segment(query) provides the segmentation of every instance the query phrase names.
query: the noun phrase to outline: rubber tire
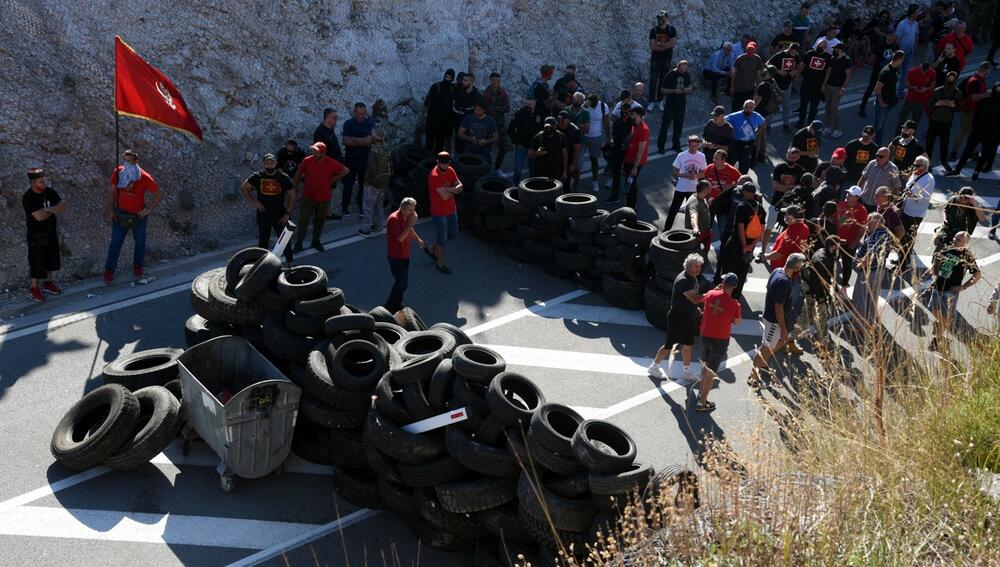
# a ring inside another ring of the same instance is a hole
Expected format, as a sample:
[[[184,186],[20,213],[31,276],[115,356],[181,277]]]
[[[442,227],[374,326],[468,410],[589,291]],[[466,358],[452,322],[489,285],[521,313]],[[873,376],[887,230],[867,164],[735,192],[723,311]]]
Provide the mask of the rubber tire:
[[[375,389],[375,398],[374,405],[385,415],[394,422],[401,425],[406,425],[415,421],[405,407],[402,396],[402,389],[394,383],[390,373],[386,373],[380,380]]]
[[[413,434],[403,431],[400,427],[390,420],[378,408],[372,408],[369,412],[366,426],[369,437],[375,448],[389,457],[401,462],[415,464],[429,461],[441,456],[446,452],[443,442],[435,435],[423,434]]]
[[[442,359],[431,375],[428,398],[431,407],[440,412],[444,412],[451,406],[450,402],[452,397],[454,382],[458,375],[454,371],[451,359]]]
[[[453,382],[452,397],[449,406],[452,410],[466,407],[469,413],[469,418],[458,425],[470,432],[475,432],[482,425],[482,421],[489,415],[489,408],[485,400],[485,396],[488,386],[484,384],[467,380],[458,375]]]
[[[391,313],[384,306],[377,306],[369,310],[368,314],[370,315],[375,319],[376,323],[381,323],[390,324],[398,326],[398,323]]]
[[[620,473],[629,469],[636,456],[637,449],[634,441],[629,434],[622,429],[604,420],[586,420],[578,428],[572,439],[572,449],[576,459],[590,471],[601,473]]]
[[[406,384],[402,389],[402,397],[404,406],[409,414],[417,421],[430,418],[438,414],[429,404],[424,384],[418,381]]]
[[[543,177],[530,177],[520,181],[518,187],[518,195],[520,200],[531,206],[537,207],[554,204],[557,197],[563,193],[563,185],[560,180]]]
[[[624,309],[635,310],[643,309],[644,305],[644,283],[630,281],[619,274],[611,273],[604,273],[602,280],[602,286],[604,295],[607,301],[613,305]]]
[[[283,313],[283,320],[288,331],[301,336],[318,337],[324,335],[326,317],[322,315],[306,315],[298,313],[292,310],[288,310]]]
[[[239,280],[233,288],[233,295],[241,301],[251,302],[257,299],[262,292],[282,273],[281,259],[272,253],[268,252],[257,260],[245,275],[241,275]]]
[[[399,324],[406,330],[410,332],[426,331],[428,327],[413,308],[405,307],[397,311],[394,316]]]
[[[451,456],[445,456],[428,462],[415,464],[400,462],[397,467],[400,479],[404,485],[414,488],[432,488],[438,485],[460,479],[466,476],[470,472]]]
[[[461,534],[465,537],[473,538],[488,535],[489,531],[478,521],[478,515],[453,513],[445,510],[432,490],[418,490],[416,493],[421,512],[422,518],[432,526],[445,532]]]
[[[584,420],[576,411],[565,405],[549,403],[541,406],[532,416],[529,429],[529,445],[533,442],[537,442],[550,451],[561,456],[572,458],[574,454],[571,447],[573,437],[578,427]]]
[[[139,419],[133,428],[129,439],[116,453],[105,460],[104,464],[113,470],[121,471],[134,469],[148,462],[169,446],[178,431],[181,403],[170,391],[161,386],[151,386],[132,392],[140,406]]]
[[[207,320],[211,314],[209,303],[209,285],[214,277],[225,272],[225,268],[218,268],[204,272],[195,278],[192,282],[189,296],[193,311],[198,315]]]
[[[382,322],[378,321],[377,316],[374,329],[374,333],[382,337],[391,346],[393,346],[407,334],[407,331],[397,324],[396,324],[394,318],[392,323]]]
[[[224,270],[229,287],[227,289],[231,294],[241,279],[241,272],[245,267],[254,265],[259,259],[265,257],[268,253],[267,249],[256,247],[249,247],[236,252],[228,261]]]
[[[561,270],[575,273],[582,271],[589,270],[594,268],[594,261],[593,259],[578,252],[567,252],[559,250],[554,250],[553,257],[553,263]]]
[[[512,502],[502,506],[496,507],[479,512],[478,517],[485,527],[494,535],[503,540],[523,542],[532,540],[531,536],[523,529],[518,511],[517,502]]]
[[[293,310],[300,315],[319,316],[323,316],[328,317],[332,315],[338,314],[345,303],[344,295],[341,289],[337,288],[328,288],[326,294],[320,297],[313,299],[308,299],[295,301]]]
[[[521,470],[518,464],[506,447],[496,447],[479,442],[463,429],[453,425],[446,428],[445,437],[445,444],[449,454],[465,467],[475,472],[488,476],[505,477],[512,478],[517,476]]]
[[[504,190],[509,186],[507,181],[498,177],[487,177],[479,180],[474,187],[474,193],[477,204],[481,206],[477,208],[482,209],[482,205],[492,205],[502,207],[501,203]]]
[[[330,431],[330,444],[327,451],[329,460],[335,465],[356,469],[368,469],[368,465],[363,438],[363,429],[335,429]]]
[[[554,256],[554,248],[547,243],[540,242],[530,239],[525,239],[522,243],[525,252],[539,258],[543,261],[552,260]]]
[[[419,516],[419,506],[416,499],[414,490],[400,483],[394,482],[380,475],[378,477],[377,484],[380,496],[385,504],[385,507],[405,516]]]
[[[670,294],[663,292],[656,284],[654,279],[650,279],[645,286],[644,293],[645,313],[647,321],[656,328],[662,330],[666,330],[667,318],[667,313],[669,308]]]
[[[535,517],[545,517],[545,509],[552,526],[556,529],[575,532],[588,532],[595,513],[589,498],[583,499],[573,499],[560,497],[548,490],[543,483],[532,483],[527,474],[521,474],[518,480],[517,493],[520,507]]]
[[[538,442],[538,441],[529,429],[526,446],[529,455],[536,466],[559,475],[575,475],[587,470],[573,457],[569,457],[556,454]]]
[[[616,496],[625,495],[638,490],[642,490],[647,485],[654,474],[654,470],[650,465],[633,462],[627,471],[609,474],[590,472],[590,486],[591,492],[597,495]]]
[[[337,348],[329,364],[331,379],[339,386],[349,391],[369,392],[373,391],[376,384],[389,368],[389,364],[387,356],[388,346],[378,335],[374,335],[382,344],[375,344],[367,340],[357,339],[348,341]],[[355,357],[359,353],[369,356],[371,360],[354,360],[349,357]],[[361,365],[355,370],[351,367],[357,365]]]
[[[504,425],[520,430],[529,426],[532,416],[538,408],[545,404],[545,399],[539,388],[527,377],[513,372],[503,372],[491,381],[486,397],[487,406],[494,416]]]
[[[334,491],[349,503],[360,508],[373,509],[380,509],[386,506],[382,498],[378,487],[377,480],[372,478],[370,474],[364,470],[351,469],[334,464],[333,470],[334,482]]]
[[[587,217],[595,215],[597,210],[597,196],[587,193],[566,193],[556,198],[555,203],[555,211],[560,214],[568,218]]]
[[[661,499],[658,493],[666,487],[678,487],[672,500],[675,507],[682,508],[686,506],[700,507],[700,501],[699,480],[697,474],[684,466],[670,465],[655,473],[642,491],[641,500],[655,506]]]
[[[396,350],[404,361],[434,353],[439,353],[446,358],[451,356],[456,347],[455,338],[449,333],[439,330],[412,331],[394,346]]]
[[[108,384],[97,388],[85,395],[70,408],[56,426],[50,442],[50,452],[60,464],[72,470],[81,471],[96,466],[118,451],[129,439],[140,415],[140,403],[128,389],[119,384]],[[74,440],[74,432],[80,425],[87,428],[79,440]]]
[[[323,296],[327,289],[327,276],[324,270],[315,266],[301,265],[286,270],[278,277],[277,290],[283,296],[292,300],[315,299]]]
[[[250,303],[239,300],[227,291],[228,281],[225,274],[218,274],[211,282],[209,288],[209,306],[210,316],[206,319],[236,325],[251,325],[260,324],[264,318],[264,311],[263,306],[256,302]]]
[[[627,207],[621,207],[613,211],[609,212],[608,216],[601,222],[600,232],[608,234],[612,234],[615,228],[620,222],[627,221],[633,221],[637,220],[637,215],[634,209]]]
[[[498,374],[505,371],[506,363],[499,353],[491,349],[477,345],[463,345],[455,349],[452,355],[452,364],[456,373],[467,380],[489,384]]]
[[[572,233],[587,234],[594,235],[599,232],[603,221],[608,215],[607,211],[599,208],[594,215],[587,217],[570,218],[568,230]]]
[[[367,332],[373,332],[375,328],[375,320],[371,315],[351,313],[349,314],[341,314],[326,318],[321,332],[327,336],[332,336],[340,333],[356,331]]]
[[[434,372],[444,359],[441,352],[437,351],[426,355],[410,358],[391,370],[394,384],[405,387],[410,384],[430,380]]]
[[[304,460],[317,464],[330,465],[328,453],[330,430],[300,415],[296,421],[292,441],[292,452]]]
[[[118,358],[105,366],[102,372],[103,379],[105,384],[119,384],[133,391],[150,386],[161,386],[172,380],[178,378],[178,368],[177,359],[183,353],[183,349],[167,348],[159,348],[135,352]]]
[[[616,227],[614,232],[615,238],[621,242],[626,243],[639,245],[648,248],[653,240],[658,234],[658,229],[649,222],[635,220],[637,221],[624,221],[619,223]]]
[[[282,360],[294,363],[305,364],[310,352],[322,342],[322,338],[310,337],[293,334],[285,328],[283,319],[280,314],[271,312],[265,317],[262,331],[264,344],[268,352]]]
[[[519,189],[516,187],[510,187],[504,191],[502,199],[502,205],[507,213],[513,215],[530,215],[535,208],[519,200]]]
[[[365,412],[357,409],[345,410],[336,408],[308,395],[303,395],[300,400],[299,408],[300,414],[311,422],[329,429],[351,429],[363,426],[365,422]]]
[[[443,507],[447,510],[454,513],[472,513],[494,508],[515,500],[517,496],[517,483],[511,478],[485,477],[471,480],[456,481],[435,485],[434,489],[438,499]]]
[[[439,322],[430,326],[427,330],[439,330],[444,331],[452,335],[456,341],[456,347],[468,344],[473,344],[472,339],[460,328],[452,324],[444,322]]]

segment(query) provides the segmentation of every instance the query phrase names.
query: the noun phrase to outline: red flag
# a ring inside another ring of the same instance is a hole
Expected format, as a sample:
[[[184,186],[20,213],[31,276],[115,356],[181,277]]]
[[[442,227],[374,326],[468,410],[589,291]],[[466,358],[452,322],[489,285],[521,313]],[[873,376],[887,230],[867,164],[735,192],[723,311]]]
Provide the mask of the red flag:
[[[118,114],[143,119],[190,134],[200,141],[203,139],[202,131],[187,106],[178,90],[169,78],[143,59],[116,35],[115,40],[116,83],[115,88],[115,109]]]

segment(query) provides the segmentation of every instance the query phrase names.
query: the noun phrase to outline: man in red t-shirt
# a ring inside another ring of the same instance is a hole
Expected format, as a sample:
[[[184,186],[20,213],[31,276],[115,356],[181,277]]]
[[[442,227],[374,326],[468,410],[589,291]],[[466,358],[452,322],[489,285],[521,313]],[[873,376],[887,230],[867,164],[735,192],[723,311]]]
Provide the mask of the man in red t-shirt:
[[[856,185],[849,188],[845,201],[838,202],[836,215],[837,227],[837,234],[843,241],[840,247],[840,252],[842,267],[840,282],[842,290],[846,294],[846,289],[853,271],[854,255],[857,247],[866,228],[868,213],[860,199],[862,191],[860,187]]]
[[[106,215],[112,227],[112,232],[105,266],[104,279],[105,284],[112,283],[123,243],[130,229],[134,237],[133,270],[135,277],[142,277],[146,243],[146,229],[149,216],[161,200],[163,195],[153,177],[138,165],[138,154],[130,149],[124,152],[123,159],[124,163],[116,168],[111,176]],[[146,191],[153,194],[152,202],[147,206],[145,202]]]
[[[416,200],[411,197],[406,197],[401,202],[398,210],[390,214],[386,222],[387,236],[387,254],[389,266],[394,279],[393,285],[384,307],[394,314],[402,308],[403,294],[408,286],[408,270],[411,251],[411,243],[414,238],[420,248],[424,248],[424,242],[416,232],[414,227],[418,219],[416,212]]]
[[[703,366],[701,370],[699,399],[696,406],[696,411],[712,411],[716,405],[707,399],[718,375],[719,368],[727,353],[733,326],[738,325],[741,321],[742,308],[739,302],[732,297],[733,291],[739,286],[739,277],[732,272],[722,275],[721,284],[704,294],[703,315],[700,327],[702,350],[701,358]]]
[[[913,67],[906,75],[904,79],[904,85],[906,92],[897,121],[896,130],[898,131],[907,120],[913,120],[919,125],[927,104],[936,86],[936,71],[929,62],[925,62],[918,66]]]
[[[316,142],[310,148],[314,153],[301,161],[293,181],[293,186],[296,190],[304,177],[304,185],[300,200],[300,210],[297,239],[294,250],[301,251],[307,230],[311,220],[314,224],[311,246],[320,252],[324,250],[320,238],[331,204],[333,185],[349,173],[349,169],[338,161],[326,155],[327,148],[324,142]],[[333,216],[335,220],[341,217]]]
[[[956,49],[956,56],[960,64],[958,71],[960,73],[964,68],[967,56],[973,52],[974,47],[972,39],[966,32],[966,26],[965,22],[957,21],[952,31],[941,38],[935,46],[937,53],[943,52],[945,45],[950,43],[954,45]]]
[[[805,222],[805,213],[799,205],[791,205],[782,210],[785,216],[786,228],[778,235],[770,252],[765,254],[765,259],[770,261],[772,270],[783,267],[788,256],[794,253],[803,253],[807,247],[810,234],[809,229]]]
[[[718,149],[713,155],[711,164],[706,168],[703,179],[707,180],[711,186],[709,191],[708,202],[712,217],[718,220],[719,234],[723,233],[728,225],[728,219],[735,195],[733,189],[741,176],[738,169],[727,162],[728,156],[728,151],[724,149]],[[716,201],[721,195],[721,200]]]
[[[632,109],[631,114],[635,123],[631,131],[631,138],[623,159],[623,170],[627,175],[625,184],[626,200],[627,206],[635,209],[637,196],[637,179],[642,167],[647,163],[650,134],[649,126],[644,122],[645,109],[641,106],[637,106]],[[613,203],[618,200],[618,194],[614,191],[606,202]]]
[[[451,274],[450,270],[444,263],[445,248],[448,240],[454,240],[458,233],[458,221],[455,195],[463,191],[463,186],[455,171],[450,165],[451,157],[448,152],[443,151],[437,154],[437,165],[430,171],[427,181],[430,206],[430,213],[436,228],[436,238],[434,243],[424,249],[426,254],[434,261],[438,271],[445,274]]]
[[[964,81],[963,96],[963,102],[960,114],[960,124],[957,136],[952,139],[949,160],[957,160],[957,153],[971,132],[973,124],[973,118],[979,102],[987,94],[987,80],[993,67],[988,62],[984,61],[980,65],[976,72]]]

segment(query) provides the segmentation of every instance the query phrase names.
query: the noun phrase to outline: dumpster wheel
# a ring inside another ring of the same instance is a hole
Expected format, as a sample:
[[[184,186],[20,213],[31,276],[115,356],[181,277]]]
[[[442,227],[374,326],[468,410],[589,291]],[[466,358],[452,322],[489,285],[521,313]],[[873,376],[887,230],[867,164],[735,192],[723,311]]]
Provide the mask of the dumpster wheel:
[[[232,477],[228,476],[221,476],[220,479],[220,486],[223,491],[227,493],[232,493],[235,487]]]

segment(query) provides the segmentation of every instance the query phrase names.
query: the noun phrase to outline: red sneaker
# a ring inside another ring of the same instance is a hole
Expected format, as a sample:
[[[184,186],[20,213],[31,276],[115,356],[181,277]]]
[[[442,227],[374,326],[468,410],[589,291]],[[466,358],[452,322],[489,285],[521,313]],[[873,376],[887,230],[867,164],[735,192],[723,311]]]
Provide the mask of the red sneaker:
[[[103,279],[105,284],[110,284],[113,282],[114,276],[114,272],[110,270],[106,270],[104,273]]]
[[[44,302],[45,298],[40,288],[36,287],[31,287],[30,292],[31,298],[36,302]]]
[[[143,271],[143,267],[138,265],[134,265],[136,266],[133,266],[133,272],[135,277],[142,277],[144,273]]]
[[[62,292],[60,288],[52,281],[46,281],[43,285],[42,291],[46,293],[53,295],[60,295]]]

